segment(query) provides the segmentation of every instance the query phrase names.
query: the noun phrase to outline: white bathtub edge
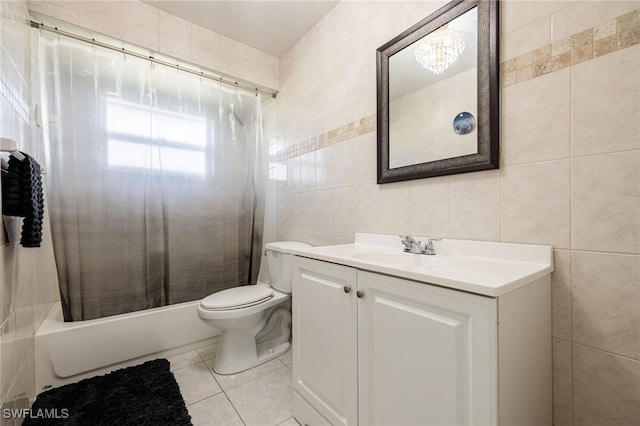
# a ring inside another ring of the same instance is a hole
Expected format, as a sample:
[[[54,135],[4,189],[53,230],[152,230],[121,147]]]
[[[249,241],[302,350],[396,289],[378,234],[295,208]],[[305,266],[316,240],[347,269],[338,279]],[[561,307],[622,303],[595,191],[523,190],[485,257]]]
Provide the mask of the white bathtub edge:
[[[62,314],[60,302],[54,304],[35,334],[36,391],[39,392],[49,387],[54,387],[80,380],[84,378],[107,373],[116,369],[138,364],[147,360],[175,355],[214,343],[217,339],[219,331],[203,323],[197,316],[197,307],[200,301],[196,301],[95,320],[72,323],[62,323]]]

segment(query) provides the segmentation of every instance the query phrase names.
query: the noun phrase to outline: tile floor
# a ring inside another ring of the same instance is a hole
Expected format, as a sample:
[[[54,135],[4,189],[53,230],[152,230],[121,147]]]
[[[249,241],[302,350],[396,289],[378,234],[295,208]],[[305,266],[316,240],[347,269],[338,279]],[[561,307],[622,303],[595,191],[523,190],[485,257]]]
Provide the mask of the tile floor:
[[[249,370],[233,375],[218,375],[212,371],[218,344],[214,344],[167,358],[171,364],[171,369],[179,385],[194,426],[232,426],[237,425],[258,426],[299,426],[292,416],[291,350],[278,358]]]

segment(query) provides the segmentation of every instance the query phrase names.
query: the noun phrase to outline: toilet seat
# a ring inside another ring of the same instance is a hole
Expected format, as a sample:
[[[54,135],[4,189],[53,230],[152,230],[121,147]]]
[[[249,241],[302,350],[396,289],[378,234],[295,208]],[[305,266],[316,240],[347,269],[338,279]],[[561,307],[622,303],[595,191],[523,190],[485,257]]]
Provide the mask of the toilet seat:
[[[272,298],[273,296],[273,289],[261,285],[249,285],[227,289],[208,296],[201,301],[201,308],[210,311],[214,311],[240,309],[260,304]]]

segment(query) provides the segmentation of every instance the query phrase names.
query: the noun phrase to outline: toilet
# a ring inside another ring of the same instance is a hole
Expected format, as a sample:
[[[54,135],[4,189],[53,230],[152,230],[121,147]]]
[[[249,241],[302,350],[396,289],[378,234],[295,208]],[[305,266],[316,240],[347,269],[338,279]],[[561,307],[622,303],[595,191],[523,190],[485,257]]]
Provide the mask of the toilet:
[[[214,371],[219,374],[233,374],[256,366],[271,360],[285,353],[290,347],[289,339],[290,335],[291,313],[282,304],[289,300],[292,287],[291,276],[293,254],[292,249],[312,247],[305,243],[289,241],[271,243],[265,244],[271,286],[260,281],[256,284],[227,289],[208,296],[201,301],[198,310],[198,316],[207,324],[220,330],[217,354],[214,364]]]

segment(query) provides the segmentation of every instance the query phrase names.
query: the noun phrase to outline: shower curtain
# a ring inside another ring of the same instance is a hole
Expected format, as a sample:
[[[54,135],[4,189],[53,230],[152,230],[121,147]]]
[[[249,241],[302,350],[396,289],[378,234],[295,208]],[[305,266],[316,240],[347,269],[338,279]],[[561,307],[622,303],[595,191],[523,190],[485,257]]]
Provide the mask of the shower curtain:
[[[241,91],[185,72],[53,34],[39,34],[39,63],[51,227],[65,321],[85,320],[199,299],[222,289],[256,282],[261,254],[264,202],[264,177],[260,98],[255,93]]]

